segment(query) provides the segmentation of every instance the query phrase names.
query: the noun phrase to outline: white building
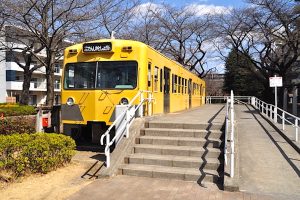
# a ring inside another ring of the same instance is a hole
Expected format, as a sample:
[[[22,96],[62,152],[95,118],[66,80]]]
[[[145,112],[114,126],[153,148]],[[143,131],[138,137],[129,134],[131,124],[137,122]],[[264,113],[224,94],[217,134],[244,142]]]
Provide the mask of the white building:
[[[11,51],[0,51],[0,103],[5,102],[18,102],[21,94],[23,81],[23,70],[14,60],[14,56],[18,58],[21,63],[25,61],[22,56],[20,50],[13,50],[13,54]],[[37,105],[44,104],[46,100],[46,86],[45,67],[42,67],[37,70],[33,72],[31,79],[30,88],[30,94],[29,105]],[[55,80],[54,84],[55,100],[54,99],[55,104],[60,104],[60,97],[61,85],[60,81],[62,73],[62,61],[55,64]],[[16,47],[25,47],[24,43],[27,43],[25,38],[21,42],[17,40],[12,41],[12,39],[5,36],[1,36],[0,39],[0,47],[7,46],[5,45]],[[45,57],[46,53],[43,49],[40,53],[40,57]],[[38,63],[38,60],[33,60],[31,66],[32,67]]]

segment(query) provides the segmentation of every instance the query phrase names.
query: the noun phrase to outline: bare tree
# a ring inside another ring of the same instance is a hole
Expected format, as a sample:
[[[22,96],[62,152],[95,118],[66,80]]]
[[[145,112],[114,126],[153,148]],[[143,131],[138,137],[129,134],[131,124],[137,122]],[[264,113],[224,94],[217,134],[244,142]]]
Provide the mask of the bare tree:
[[[0,32],[1,32],[3,27],[4,27],[5,22],[7,19],[7,17],[4,11],[4,9],[2,6],[0,9]]]
[[[41,45],[40,49],[44,49],[46,53],[46,58],[35,54],[37,53],[28,49],[26,51],[32,53],[35,57],[46,69],[47,93],[46,104],[52,107],[54,100],[54,63],[61,59],[63,49],[65,44],[64,40],[83,34],[82,31],[84,31],[82,27],[85,27],[85,22],[91,19],[91,15],[88,13],[93,13],[93,0],[70,0],[64,1],[46,0],[42,1],[36,0],[12,0],[10,1],[4,1],[3,4],[6,13],[9,17],[9,20],[12,25],[23,28],[32,34],[33,38],[37,40],[36,42]]]
[[[220,17],[218,25],[221,34],[223,34],[225,43],[224,44],[234,48],[244,55],[247,55],[255,67],[250,69],[261,79],[267,89],[268,86],[268,78],[276,74],[283,77],[284,81],[286,78],[286,73],[295,63],[300,54],[300,48],[299,50],[300,41],[299,32],[296,28],[296,20],[299,19],[299,14],[296,14],[293,10],[294,2],[290,0],[249,0],[248,2],[252,4],[251,7],[241,10],[235,10],[229,15]]]
[[[210,28],[210,16],[197,16],[195,12],[185,9],[172,7],[165,4],[163,13],[156,14],[156,16],[159,20],[161,28],[159,31],[159,35],[166,39],[166,43],[165,47],[161,51],[167,55],[173,58],[178,62],[183,65],[190,70],[196,72],[200,78],[206,76],[207,70],[205,73],[204,66],[204,60],[206,53],[204,49],[204,45],[209,39],[208,35]]]
[[[121,36],[125,33],[121,32],[126,29],[130,20],[134,15],[133,9],[138,5],[139,5],[139,0],[98,0],[96,4],[95,5],[95,16],[93,22],[96,26],[95,30],[96,32],[92,37],[96,38],[103,37],[110,37],[113,31],[117,33],[118,36]]]
[[[162,51],[165,47],[167,43],[167,40],[168,36],[160,34],[162,31],[161,29],[163,28],[158,18],[156,17],[158,16],[164,12],[164,7],[153,3],[145,3],[147,4],[142,4],[135,7],[133,11],[135,14],[129,22],[128,25],[127,35],[124,35],[125,38],[131,39],[143,42],[144,43],[151,46],[155,49],[159,51]]]

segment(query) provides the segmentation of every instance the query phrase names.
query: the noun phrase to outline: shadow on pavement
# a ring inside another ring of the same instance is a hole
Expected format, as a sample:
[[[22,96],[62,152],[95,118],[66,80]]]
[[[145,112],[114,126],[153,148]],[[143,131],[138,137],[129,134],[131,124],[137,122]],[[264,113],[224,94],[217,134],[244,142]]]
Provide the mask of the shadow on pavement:
[[[276,127],[267,119],[259,112],[255,110],[250,110],[249,106],[247,105],[245,105],[249,111],[245,111],[252,114],[254,118],[259,124],[263,129],[268,136],[278,149],[279,151],[292,168],[297,174],[299,178],[300,176],[300,170],[298,168],[291,160],[280,146],[278,143],[272,136],[269,132],[260,121],[256,116],[255,114],[258,114],[276,130],[276,132],[282,136],[278,130],[277,130],[278,128]]]

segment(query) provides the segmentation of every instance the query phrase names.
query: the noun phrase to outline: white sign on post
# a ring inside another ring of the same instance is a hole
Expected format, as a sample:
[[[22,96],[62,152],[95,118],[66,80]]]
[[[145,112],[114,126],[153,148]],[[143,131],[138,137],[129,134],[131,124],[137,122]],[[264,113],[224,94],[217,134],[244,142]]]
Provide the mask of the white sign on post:
[[[275,101],[274,116],[274,122],[277,123],[277,87],[282,87],[283,85],[282,81],[282,77],[277,77],[275,74],[275,77],[269,77],[270,88],[271,87],[275,87]]]
[[[269,81],[270,87],[282,87],[283,85],[282,81],[282,77],[278,77],[274,76],[276,77],[269,77]]]

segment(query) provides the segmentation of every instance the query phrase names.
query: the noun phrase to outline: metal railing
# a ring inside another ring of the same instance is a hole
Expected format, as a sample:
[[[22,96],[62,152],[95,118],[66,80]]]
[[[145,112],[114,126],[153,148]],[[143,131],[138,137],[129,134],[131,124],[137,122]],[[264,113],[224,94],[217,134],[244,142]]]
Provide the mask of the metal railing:
[[[265,115],[269,118],[275,122],[273,123],[278,123],[278,118],[281,119],[282,127],[283,132],[285,129],[285,125],[288,124],[292,125],[293,128],[295,128],[295,141],[298,142],[299,140],[299,124],[300,118],[285,111],[271,104],[269,104],[255,97],[252,97],[251,102],[251,104],[263,114]]]
[[[230,154],[230,177],[234,177],[234,164],[235,154],[235,150],[234,127],[234,123],[235,125],[234,118],[234,95],[232,90],[231,93],[230,97],[226,97],[226,107],[225,126],[225,134],[224,138],[225,142],[224,147],[224,157],[225,165],[229,164],[228,163],[228,161],[227,154],[231,153]],[[230,145],[230,152],[228,152],[228,136],[230,130],[230,141],[229,139]],[[229,124],[230,122],[230,126]]]
[[[152,97],[152,92],[148,91],[139,91],[136,95],[129,103],[126,108],[115,120],[112,124],[107,130],[101,137],[100,140],[101,145],[104,145],[104,138],[106,138],[105,150],[106,160],[106,167],[109,168],[110,166],[110,148],[118,138],[121,138],[125,135],[127,139],[129,136],[129,128],[132,123],[135,116],[136,111],[139,110],[139,116],[143,118],[143,106],[145,102],[148,102],[148,115],[152,115],[152,101],[154,100]],[[122,122],[123,119],[124,123],[123,127],[119,128],[120,131],[116,132],[115,136],[110,141],[110,133],[114,127],[118,124]],[[133,108],[133,104],[140,96],[139,104],[137,105]],[[144,98],[144,93],[148,93],[148,98]]]
[[[209,104],[213,103],[214,102],[222,103],[226,103],[227,99],[231,97],[229,96],[206,96],[206,103]],[[234,96],[234,99],[236,99],[241,101],[248,102],[250,105],[251,99],[252,96]]]

